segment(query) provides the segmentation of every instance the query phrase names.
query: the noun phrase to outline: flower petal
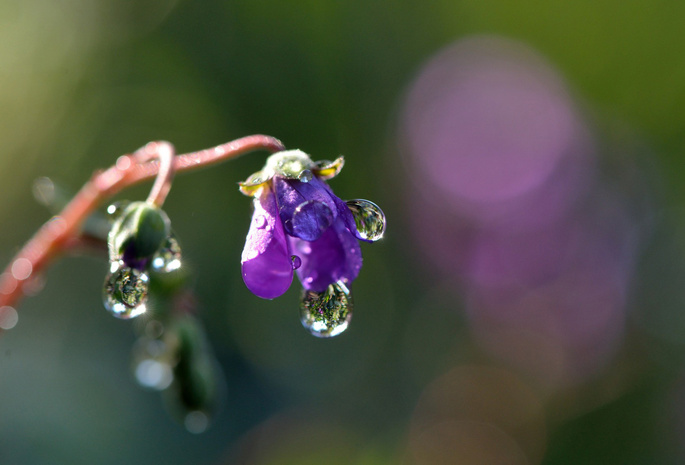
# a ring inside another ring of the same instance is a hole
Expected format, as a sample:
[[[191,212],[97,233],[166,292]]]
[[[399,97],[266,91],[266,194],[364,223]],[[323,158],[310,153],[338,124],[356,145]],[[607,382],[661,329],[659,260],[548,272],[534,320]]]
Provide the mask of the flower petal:
[[[273,178],[274,190],[280,218],[287,234],[309,241],[317,240],[335,219],[337,208],[323,182],[316,178],[312,178],[308,183],[294,179],[288,179],[278,176]]]
[[[355,219],[346,202],[335,195],[331,189],[326,183],[322,183],[335,206],[336,213],[343,221],[348,230],[358,239],[367,242],[374,242],[366,238],[360,234],[357,228]]]
[[[295,210],[292,216],[291,224],[291,235],[307,241],[313,241],[319,238],[322,234],[333,222],[335,217],[333,211],[323,202],[312,200],[300,204]]]
[[[272,299],[281,295],[288,289],[292,281],[293,273],[292,261],[283,227],[277,214],[277,207],[274,194],[268,189],[264,189],[259,197],[254,199],[254,212],[244,248],[242,254],[242,273],[244,281],[249,290],[258,296],[267,299]]]
[[[350,232],[342,219],[338,218],[316,241],[305,241],[295,237],[289,237],[291,248],[294,254],[298,255],[301,259],[302,264],[297,270],[298,276],[304,288],[317,292],[323,292],[329,285],[342,280],[347,283],[351,283],[357,276],[360,270],[362,263],[361,249],[357,240]]]

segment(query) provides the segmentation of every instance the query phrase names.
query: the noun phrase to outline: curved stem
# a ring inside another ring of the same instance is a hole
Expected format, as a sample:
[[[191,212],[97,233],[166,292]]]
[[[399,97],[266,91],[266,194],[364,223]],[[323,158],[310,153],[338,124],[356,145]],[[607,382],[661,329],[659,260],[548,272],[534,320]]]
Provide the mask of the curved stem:
[[[161,208],[170,190],[175,170],[173,163],[175,154],[175,149],[171,143],[164,141],[159,141],[149,143],[134,153],[133,157],[137,164],[143,163],[156,158],[159,160],[159,169],[154,184],[148,197],[147,202]]]
[[[264,150],[274,153],[286,149],[278,139],[263,135],[251,135],[215,147],[174,157],[173,146],[167,142],[154,142],[147,145],[134,154],[121,156],[115,165],[103,171],[96,172],[59,214],[44,224],[15,256],[0,276],[0,308],[7,306],[15,306],[23,294],[24,287],[43,271],[54,257],[63,251],[80,235],[80,228],[87,217],[107,199],[124,189],[138,183],[158,177],[147,200],[159,206],[163,203],[169,190],[174,171],[187,171],[226,161],[255,150]],[[159,160],[149,159],[156,154]]]

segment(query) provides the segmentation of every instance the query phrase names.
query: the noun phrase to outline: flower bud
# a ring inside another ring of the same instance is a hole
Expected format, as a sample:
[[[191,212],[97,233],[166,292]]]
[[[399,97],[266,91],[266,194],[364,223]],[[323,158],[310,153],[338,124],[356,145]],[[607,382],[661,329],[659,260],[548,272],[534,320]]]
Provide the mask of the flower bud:
[[[170,223],[166,214],[160,209],[153,205],[146,202],[134,202],[127,206],[114,223],[108,237],[110,260],[123,260],[126,265],[137,268],[145,267],[146,262],[162,247],[170,232]]]

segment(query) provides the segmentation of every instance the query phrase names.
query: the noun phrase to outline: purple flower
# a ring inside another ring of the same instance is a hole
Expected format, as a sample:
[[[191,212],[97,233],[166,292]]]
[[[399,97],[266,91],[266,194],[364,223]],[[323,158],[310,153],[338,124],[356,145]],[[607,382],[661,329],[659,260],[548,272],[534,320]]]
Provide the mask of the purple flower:
[[[253,175],[239,187],[243,193],[254,197],[254,212],[242,256],[242,273],[245,284],[255,295],[267,299],[272,299],[281,295],[290,287],[295,269],[305,290],[320,294],[339,282],[347,286],[358,276],[362,263],[359,240],[374,241],[382,236],[386,221],[380,209],[369,201],[354,201],[346,202],[335,196],[325,181],[337,175],[345,162],[342,157],[334,161],[313,162],[306,154],[298,150],[272,154],[263,170]]]

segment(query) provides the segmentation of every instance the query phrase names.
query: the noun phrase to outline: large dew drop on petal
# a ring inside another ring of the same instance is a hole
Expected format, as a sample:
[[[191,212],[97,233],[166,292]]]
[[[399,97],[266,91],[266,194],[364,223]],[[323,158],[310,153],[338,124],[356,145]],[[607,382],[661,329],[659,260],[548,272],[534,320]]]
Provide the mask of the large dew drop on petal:
[[[145,313],[149,287],[149,278],[147,274],[136,269],[125,266],[120,262],[112,262],[110,270],[106,278],[103,293],[103,302],[106,309],[114,316],[121,319],[130,319]]]
[[[356,225],[357,231],[361,239],[372,242],[380,239],[383,237],[386,225],[386,219],[384,213],[377,205],[370,201],[362,199],[354,199],[346,202],[347,206],[352,213]]]
[[[332,223],[334,219],[334,214],[330,207],[326,204],[322,202],[313,200],[302,203],[297,207],[293,213],[291,221],[291,235],[295,236],[307,241],[313,241],[319,238],[322,234]]]
[[[302,325],[315,336],[325,338],[336,336],[344,332],[347,328],[352,316],[352,301],[350,291],[342,281],[328,286],[324,292],[304,291],[300,308]]]

